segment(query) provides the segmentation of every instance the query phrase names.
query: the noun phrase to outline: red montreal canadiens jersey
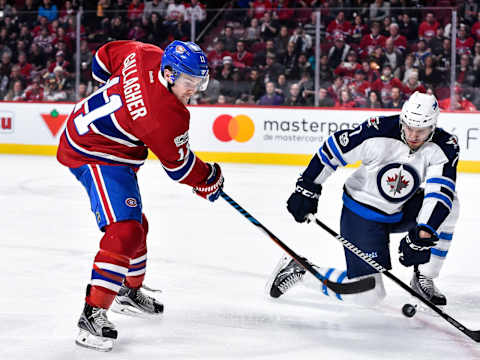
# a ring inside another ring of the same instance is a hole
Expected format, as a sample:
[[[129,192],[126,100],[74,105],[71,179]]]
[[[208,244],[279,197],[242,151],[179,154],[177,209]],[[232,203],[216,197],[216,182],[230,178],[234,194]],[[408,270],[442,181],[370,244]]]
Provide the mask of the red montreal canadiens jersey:
[[[173,180],[193,186],[197,185],[209,175],[208,167],[190,150],[188,133],[190,116],[188,109],[168,90],[166,81],[161,75],[160,68],[163,51],[155,46],[134,41],[113,41],[102,46],[96,53],[92,62],[92,76],[104,85],[88,97],[77,103],[67,122],[65,130],[61,137],[57,157],[58,161],[68,167],[75,168],[85,164],[126,165],[137,168],[145,162],[148,148],[159,158],[166,172]],[[184,49],[180,46],[177,51],[181,52]]]

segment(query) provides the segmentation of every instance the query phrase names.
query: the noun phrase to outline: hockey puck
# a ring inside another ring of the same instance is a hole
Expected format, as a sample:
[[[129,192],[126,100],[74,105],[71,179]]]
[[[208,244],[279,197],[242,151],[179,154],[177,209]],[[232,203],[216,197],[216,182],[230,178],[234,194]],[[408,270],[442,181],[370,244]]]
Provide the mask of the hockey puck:
[[[402,311],[403,315],[409,318],[413,317],[416,313],[416,306],[414,306],[410,304],[406,303],[402,308]]]

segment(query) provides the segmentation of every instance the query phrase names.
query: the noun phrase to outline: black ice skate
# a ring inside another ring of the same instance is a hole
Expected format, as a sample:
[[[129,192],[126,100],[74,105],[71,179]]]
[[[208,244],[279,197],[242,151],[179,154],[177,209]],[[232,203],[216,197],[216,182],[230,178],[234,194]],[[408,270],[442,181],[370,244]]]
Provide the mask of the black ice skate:
[[[447,304],[446,297],[438,290],[434,284],[433,279],[427,276],[422,274],[416,269],[414,272],[413,277],[410,283],[411,287],[419,294],[426,299],[430,301],[434,304],[438,306],[443,306]]]
[[[141,289],[135,289],[122,285],[122,286],[112,305],[111,310],[115,312],[127,315],[139,316],[141,317],[145,315],[159,315],[163,313],[164,307],[159,301],[154,298],[143,293]]]
[[[302,279],[306,272],[306,270],[294,260],[287,256],[283,256],[280,260],[273,273],[267,285],[267,290],[270,296],[274,298],[278,298],[295,285]]]
[[[87,302],[78,322],[79,334],[76,339],[76,344],[85,347],[101,351],[108,351],[112,350],[113,344],[118,334],[113,323],[108,320],[106,313],[106,309],[91,306]]]

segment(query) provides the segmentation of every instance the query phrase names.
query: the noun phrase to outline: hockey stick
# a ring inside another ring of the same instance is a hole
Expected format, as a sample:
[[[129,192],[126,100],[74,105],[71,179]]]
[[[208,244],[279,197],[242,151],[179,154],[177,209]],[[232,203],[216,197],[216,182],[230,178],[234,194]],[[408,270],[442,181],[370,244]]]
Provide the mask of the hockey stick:
[[[373,268],[380,273],[382,273],[393,281],[413,296],[418,299],[452,325],[472,339],[477,342],[480,342],[480,330],[471,330],[467,328],[459,322],[444,312],[434,304],[428,300],[424,298],[381,265],[374,260],[353,244],[331,229],[317,218],[312,217],[316,224],[318,225],[334,237],[346,248],[363,260]]]
[[[354,294],[370,290],[375,287],[375,278],[370,277],[347,283],[341,283],[333,282],[329,280],[316,271],[308,261],[297,254],[278,238],[255,218],[244,209],[235,201],[224,192],[222,191],[220,194],[222,198],[226,200],[227,202],[252,223],[259,228],[265,233],[279,246],[298,263],[323,283],[327,287],[338,294]]]

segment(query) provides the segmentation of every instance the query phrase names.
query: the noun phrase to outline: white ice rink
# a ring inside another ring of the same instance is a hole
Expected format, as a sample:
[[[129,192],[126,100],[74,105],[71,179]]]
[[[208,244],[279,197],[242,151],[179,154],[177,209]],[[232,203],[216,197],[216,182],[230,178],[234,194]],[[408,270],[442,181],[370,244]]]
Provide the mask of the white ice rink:
[[[413,319],[404,318],[399,308],[411,297],[389,279],[385,279],[388,296],[381,308],[367,309],[344,304],[302,287],[297,287],[276,301],[265,297],[264,284],[283,251],[222,199],[212,204],[193,195],[188,187],[171,182],[157,162],[150,161],[138,172],[145,210],[150,223],[148,263],[146,284],[161,289],[166,312],[162,318],[147,320],[111,314],[120,334],[112,353],[101,353],[76,346],[73,341],[77,333],[76,322],[83,307],[85,286],[89,281],[92,263],[100,237],[85,191],[72,175],[52,157],[14,156],[0,155],[0,192],[0,275],[0,360],[79,359],[269,359],[273,360],[320,359],[446,359],[465,360],[480,359],[480,343],[475,343],[440,317],[421,310]],[[223,164],[228,194],[294,250],[320,265],[344,268],[343,250],[337,242],[316,225],[296,224],[286,211],[285,204],[300,171],[300,167],[239,165]],[[449,297],[446,312],[471,329],[480,329],[480,275],[478,265],[479,238],[478,175],[460,174],[457,183],[461,207],[461,214],[450,252],[437,285]],[[318,217],[338,231],[342,182],[352,170],[340,169],[328,181],[320,199]],[[397,259],[398,236],[392,240],[393,273],[408,284],[412,271],[401,266]]]

